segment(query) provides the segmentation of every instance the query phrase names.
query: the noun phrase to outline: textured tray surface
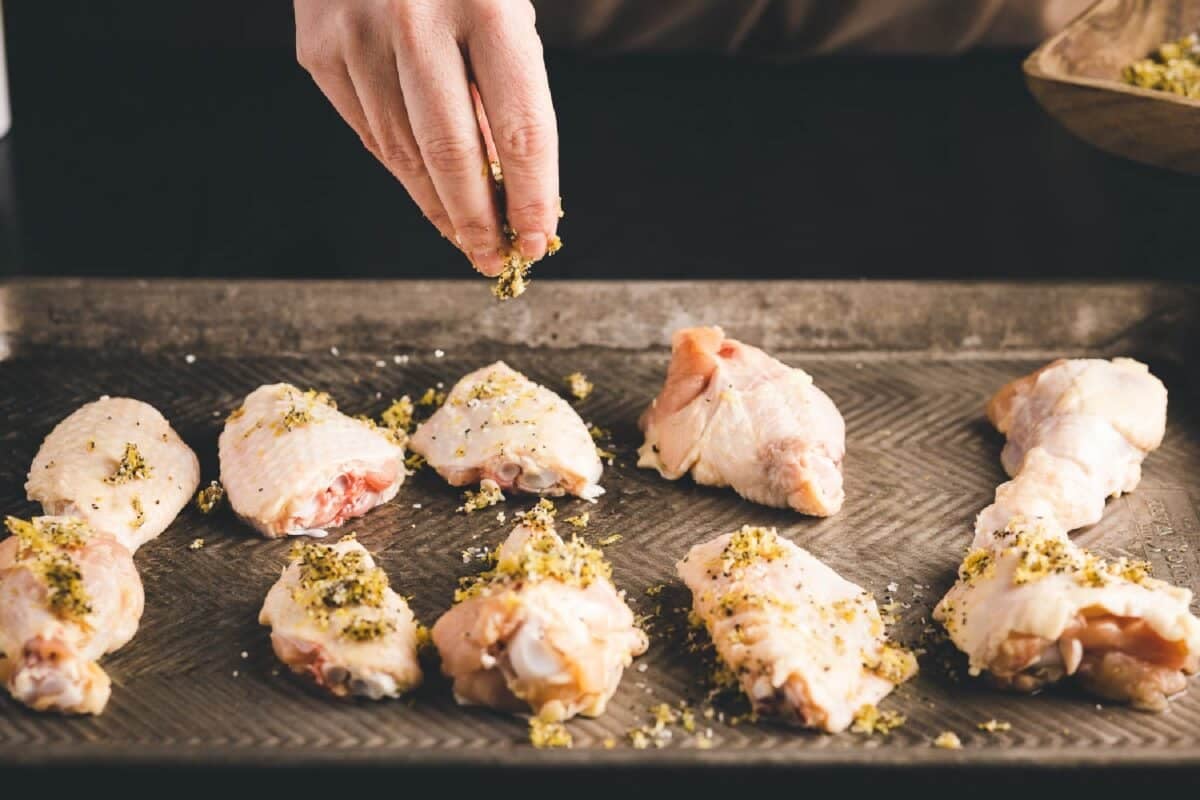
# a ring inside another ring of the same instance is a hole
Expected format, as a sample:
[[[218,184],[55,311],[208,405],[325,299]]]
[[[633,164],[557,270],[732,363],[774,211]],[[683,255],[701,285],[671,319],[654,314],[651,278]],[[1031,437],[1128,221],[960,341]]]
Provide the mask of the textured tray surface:
[[[190,507],[162,537],[143,548],[136,557],[147,589],[146,612],[136,639],[103,663],[115,682],[110,706],[99,718],[67,719],[37,715],[0,696],[0,763],[74,761],[304,763],[324,762],[545,764],[954,763],[1200,763],[1200,685],[1159,716],[1103,705],[1064,690],[1030,698],[998,694],[972,681],[953,681],[937,656],[922,658],[923,673],[884,704],[908,715],[908,723],[887,737],[818,736],[765,723],[733,727],[712,723],[716,747],[701,751],[682,741],[662,749],[632,750],[624,734],[646,720],[649,704],[699,699],[704,679],[692,656],[655,635],[641,671],[629,670],[605,717],[570,722],[576,749],[539,752],[528,745],[523,720],[454,705],[443,680],[435,678],[409,700],[374,704],[332,702],[280,674],[256,612],[283,562],[289,543],[261,541],[224,509],[207,519]],[[633,466],[637,415],[661,383],[667,356],[661,339],[638,351],[596,347],[534,348],[459,340],[444,341],[441,359],[429,348],[334,354],[222,357],[218,340],[190,366],[179,353],[98,354],[40,343],[1,362],[0,502],[5,513],[33,514],[22,488],[28,463],[54,422],[102,393],[136,396],[159,407],[201,457],[205,480],[216,476],[216,438],[225,414],[259,383],[282,380],[329,390],[347,412],[379,413],[393,397],[445,382],[497,357],[554,388],[566,373],[582,369],[597,382],[595,394],[578,406],[583,417],[613,431],[619,458],[602,479],[608,493],[593,507],[588,539],[621,534],[606,550],[637,611],[683,606],[688,597],[673,575],[673,562],[692,544],[746,523],[773,525],[882,599],[890,582],[898,583],[899,639],[914,642],[953,576],[974,516],[1003,477],[998,458],[1001,441],[981,416],[982,403],[1000,384],[1045,362],[1052,353],[812,351],[783,347],[775,355],[809,370],[840,407],[848,426],[847,507],[833,519],[815,520],[743,503],[733,493],[666,481]],[[1160,359],[1147,355],[1172,392],[1167,441],[1146,461],[1144,482],[1134,494],[1110,503],[1104,521],[1078,536],[1090,548],[1149,559],[1158,575],[1200,589],[1200,421],[1177,361]],[[425,469],[403,487],[397,500],[350,525],[429,624],[448,604],[458,576],[479,568],[459,555],[468,546],[497,543],[509,530],[490,513],[454,514],[460,495]],[[957,731],[966,747],[954,752],[930,747],[942,730]],[[975,726],[994,717],[1013,724],[1007,733],[985,734]],[[559,501],[560,514],[584,509],[582,501]],[[510,500],[504,508],[510,516],[530,502]],[[646,597],[645,588],[666,582],[658,598]],[[195,536],[208,543],[200,552],[186,549]],[[411,353],[408,364],[394,365],[392,353]]]

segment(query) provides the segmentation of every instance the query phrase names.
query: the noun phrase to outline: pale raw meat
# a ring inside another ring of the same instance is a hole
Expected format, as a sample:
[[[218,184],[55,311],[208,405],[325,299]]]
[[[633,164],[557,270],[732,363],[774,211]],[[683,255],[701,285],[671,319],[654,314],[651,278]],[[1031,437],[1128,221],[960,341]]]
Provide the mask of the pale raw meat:
[[[693,595],[693,609],[705,625],[722,662],[738,679],[742,690],[759,713],[775,715],[789,722],[834,733],[846,729],[863,706],[873,706],[917,671],[912,654],[888,641],[882,619],[872,595],[842,577],[803,549],[769,529],[746,527],[693,547],[676,568]]]
[[[298,534],[341,524],[393,499],[406,476],[403,447],[393,436],[368,421],[352,418],[338,411],[328,395],[312,391],[304,392],[288,384],[264,385],[247,396],[242,406],[231,414],[219,438],[221,479],[233,511],[269,538]]]
[[[729,486],[746,499],[769,506],[792,509],[809,515],[828,516],[839,511],[844,501],[842,466],[845,449],[845,422],[828,396],[813,384],[811,376],[774,359],[761,350],[727,338],[719,327],[683,329],[673,335],[671,360],[663,390],[642,415],[640,425],[646,439],[639,451],[639,467],[655,468],[665,479],[676,480],[689,472],[700,485]]]
[[[7,524],[13,535],[0,542],[0,680],[15,699],[36,710],[80,714],[100,714],[110,696],[110,680],[96,662],[105,654],[119,649],[135,635],[143,609],[144,591],[131,554],[113,535],[92,531],[82,519],[63,517],[36,517],[29,523],[9,517]]]
[[[564,543],[555,532],[547,500],[545,505],[525,515],[500,548],[496,568],[490,580],[482,580],[436,622],[431,634],[442,660],[442,671],[453,680],[454,695],[460,704],[483,705],[510,711],[530,710],[541,719],[560,721],[578,714],[597,716],[602,713],[633,658],[646,650],[647,636],[635,625],[633,614],[609,578],[607,565],[597,551],[578,542]]]
[[[387,579],[365,548],[351,537],[330,545],[311,543],[300,546],[268,594],[259,617],[260,623],[271,627],[271,643],[278,658],[294,671],[336,696],[358,696],[374,699],[396,697],[420,684],[422,675],[418,660],[418,625],[405,600],[387,585]]]
[[[968,655],[971,674],[986,672],[1000,685],[1028,692],[1074,675],[1084,688],[1104,698],[1128,703],[1145,710],[1163,710],[1170,696],[1186,689],[1187,677],[1200,668],[1200,621],[1189,610],[1192,592],[1149,577],[1144,564],[1122,560],[1105,563],[1070,540],[1065,530],[1052,520],[1015,520],[987,538],[985,545],[970,551],[959,572],[959,580],[933,612],[958,648]]]
[[[997,488],[995,502],[978,515],[975,546],[985,546],[987,537],[1016,518],[1053,520],[1067,532],[1100,521],[1107,498],[1134,490],[1140,481],[1142,460],[1162,442],[1166,422],[1167,390],[1143,363],[1125,357],[1107,361],[1099,359],[1058,360],[1003,387],[988,404],[987,415],[998,430],[1008,436],[1001,460],[1012,479]]]
[[[490,478],[504,490],[554,496],[569,494],[591,500],[603,493],[599,483],[603,467],[588,429],[570,404],[548,389],[533,382],[504,363],[498,362],[465,375],[453,388],[440,409],[416,429],[409,446],[453,486],[471,485]]]
[[[76,516],[86,520],[93,530],[110,534],[132,551],[161,534],[193,496],[199,483],[199,463],[193,451],[179,438],[166,419],[152,406],[134,399],[105,397],[85,405],[60,422],[46,438],[33,461],[25,488],[30,499],[41,503],[46,514]],[[139,471],[130,462],[130,455],[145,462]]]

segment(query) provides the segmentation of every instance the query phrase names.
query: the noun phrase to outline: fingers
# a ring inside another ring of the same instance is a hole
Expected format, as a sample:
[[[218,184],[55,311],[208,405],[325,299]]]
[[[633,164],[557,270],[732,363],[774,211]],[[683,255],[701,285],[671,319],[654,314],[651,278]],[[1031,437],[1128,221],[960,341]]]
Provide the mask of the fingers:
[[[467,33],[467,47],[475,80],[478,85],[485,113],[481,128],[491,133],[504,175],[507,220],[518,235],[517,244],[524,258],[541,259],[557,229],[559,187],[557,126],[539,38],[535,28],[532,5],[484,1],[478,2]]]
[[[479,271],[488,276],[498,275],[503,268],[503,252],[506,247],[480,134],[469,89],[466,65],[450,30],[436,30],[437,23],[422,23],[418,20],[409,20],[396,28],[398,57],[396,66],[415,140],[430,176],[449,218],[455,238]]]
[[[362,108],[364,119],[375,146],[370,148],[375,156],[401,183],[423,213],[444,237],[454,241],[454,229],[425,165],[410,125],[398,76],[392,60],[390,47],[353,50],[348,55],[348,73]]]

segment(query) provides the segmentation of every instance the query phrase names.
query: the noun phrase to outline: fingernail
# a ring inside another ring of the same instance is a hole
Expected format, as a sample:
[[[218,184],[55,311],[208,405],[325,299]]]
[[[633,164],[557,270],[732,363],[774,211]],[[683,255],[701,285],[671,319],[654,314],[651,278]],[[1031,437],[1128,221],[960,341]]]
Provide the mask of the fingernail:
[[[503,270],[503,260],[498,250],[494,249],[482,249],[476,251],[471,254],[471,260],[475,267],[482,273],[490,277],[497,275]]]
[[[519,249],[523,258],[533,260],[537,260],[541,258],[546,254],[547,242],[547,238],[544,233],[533,232],[519,234],[518,241]]]

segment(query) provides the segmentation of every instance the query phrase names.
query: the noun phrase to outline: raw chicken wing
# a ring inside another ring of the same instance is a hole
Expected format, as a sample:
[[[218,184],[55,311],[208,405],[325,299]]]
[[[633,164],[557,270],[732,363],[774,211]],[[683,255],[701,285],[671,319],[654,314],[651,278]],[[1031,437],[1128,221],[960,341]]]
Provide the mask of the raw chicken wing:
[[[288,383],[262,386],[246,397],[244,404],[230,415],[219,439],[221,479],[233,510],[263,534],[273,538],[337,526],[394,498],[405,477],[403,444],[394,433],[374,426],[369,420],[352,418],[340,412],[327,394],[300,390]]]
[[[809,515],[829,516],[841,509],[844,499],[841,467],[845,448],[844,421],[828,396],[813,384],[811,376],[774,359],[761,350],[727,338],[719,327],[683,329],[673,335],[672,356],[664,388],[639,420],[646,439],[639,451],[639,466],[656,469],[664,477],[674,481],[690,471],[697,483],[714,486],[729,486],[746,499],[769,506],[794,509]]]
[[[25,488],[30,499],[41,503],[46,514],[76,516],[86,521],[94,531],[111,534],[131,552],[162,533],[189,501],[199,484],[199,463],[193,451],[179,438],[166,419],[154,407],[134,399],[105,397],[83,406],[59,423],[45,439],[32,464]]]
[[[975,546],[987,546],[987,537],[1017,517],[1039,518],[1068,531],[1100,521],[1107,498],[1134,490],[1140,481],[1142,460],[1162,442],[1166,423],[1167,390],[1145,365],[1129,358],[1101,359],[1058,360],[1003,387],[987,405],[988,418],[1008,438],[1001,459],[1011,479],[997,488],[995,502],[977,517]]]
[[[411,448],[453,486],[471,485],[490,478],[503,489],[553,496],[568,494],[591,500],[604,492],[599,485],[602,467],[593,439],[575,410],[562,398],[499,361],[463,377],[452,389],[441,408],[418,428],[411,439]]]
[[[292,671],[307,678],[338,697],[359,696],[375,699],[397,696],[418,686],[422,678],[418,657],[418,625],[405,600],[389,587],[387,577],[365,548],[350,536],[332,545],[307,543],[294,546],[290,562],[267,596],[258,621],[272,628],[271,641],[275,653]]]
[[[789,722],[830,732],[843,731],[864,707],[873,706],[916,672],[916,660],[910,652],[888,641],[876,603],[872,596],[772,529],[745,526],[738,531],[696,546],[677,564],[678,573],[692,593],[694,611],[704,623],[722,662],[736,678],[757,712],[776,715]]]
[[[441,656],[443,672],[453,680],[454,694],[460,704],[484,705],[508,711],[530,710],[542,720],[560,721],[578,714],[601,715],[632,658],[646,651],[647,636],[635,625],[633,614],[610,580],[611,568],[600,552],[577,539],[565,543],[553,529],[553,506],[545,500],[525,515],[498,550],[495,568],[464,583],[453,606],[434,626],[431,636]]]
[[[47,516],[27,521],[9,517],[5,524],[13,535],[0,543],[0,680],[15,699],[36,710],[99,715],[110,696],[110,680],[96,662],[105,654],[119,649],[134,636],[143,610],[144,592],[130,552],[112,534],[93,531],[83,519]]]
[[[1192,592],[1149,577],[1147,564],[1120,559],[1108,563],[1076,545],[1054,519],[1028,521],[1018,518],[988,537],[985,545],[971,550],[959,570],[959,580],[933,612],[958,648],[968,655],[971,674],[987,671],[996,683],[1020,691],[1033,691],[1072,675],[1085,689],[1101,697],[1149,710],[1164,710],[1169,696],[1185,690],[1188,676],[1200,668],[1200,621],[1189,610]]]

